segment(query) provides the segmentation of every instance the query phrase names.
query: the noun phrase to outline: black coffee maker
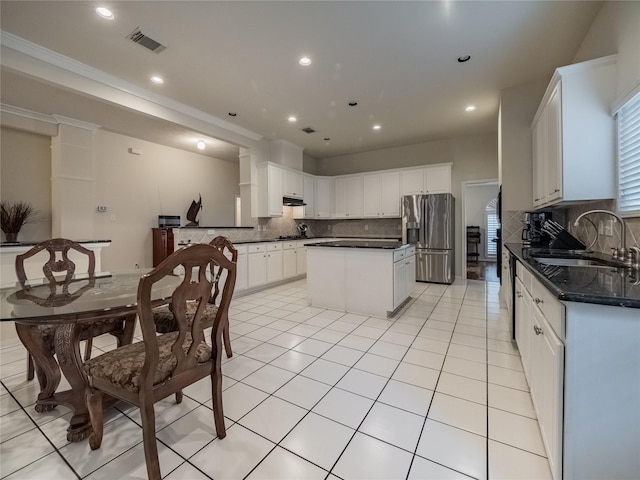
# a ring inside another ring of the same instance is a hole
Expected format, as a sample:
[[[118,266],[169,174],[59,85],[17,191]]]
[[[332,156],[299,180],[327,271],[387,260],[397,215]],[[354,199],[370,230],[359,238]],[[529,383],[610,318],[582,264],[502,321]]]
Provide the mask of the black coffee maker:
[[[523,216],[523,220],[522,241],[523,247],[548,247],[552,239],[543,231],[542,227],[545,221],[553,219],[550,211],[535,211],[533,212],[525,212]]]

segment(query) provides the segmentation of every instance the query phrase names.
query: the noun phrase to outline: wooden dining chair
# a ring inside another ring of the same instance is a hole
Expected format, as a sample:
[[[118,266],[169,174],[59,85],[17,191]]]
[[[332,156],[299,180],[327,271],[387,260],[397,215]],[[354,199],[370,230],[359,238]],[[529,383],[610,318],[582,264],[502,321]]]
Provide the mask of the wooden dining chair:
[[[69,257],[69,252],[74,251],[86,257],[87,265],[86,273],[91,280],[95,274],[95,256],[94,252],[71,240],[62,238],[55,238],[38,243],[25,253],[17,256],[15,262],[16,275],[19,283],[28,292],[29,280],[26,273],[25,262],[44,250],[49,254],[49,258],[42,266],[42,272],[51,289],[51,294],[47,300],[52,307],[63,301],[68,303],[74,299],[69,296],[67,289],[76,272],[76,265]],[[90,358],[91,354],[93,337],[106,333],[114,333],[120,346],[124,329],[123,319],[113,319],[111,320],[105,320],[82,327],[81,339],[86,341],[85,350],[85,359]],[[56,326],[50,325],[37,326],[42,342],[47,346],[51,356],[53,356]],[[32,356],[28,354],[27,379],[31,381],[34,377],[34,362]]]
[[[182,401],[182,389],[207,376],[211,377],[214,422],[218,438],[224,438],[226,434],[223,412],[221,360],[222,350],[222,329],[233,293],[236,277],[236,263],[230,260],[215,246],[204,244],[195,244],[174,252],[152,271],[141,278],[137,292],[138,315],[142,331],[143,341],[116,349],[89,360],[82,366],[90,384],[86,389],[86,400],[93,431],[88,440],[92,450],[100,448],[103,435],[103,393],[118,398],[139,407],[142,421],[144,451],[149,480],[157,480],[161,478],[155,433],[155,420],[154,403],[175,393],[177,404]],[[178,330],[157,335],[151,300],[151,292],[155,285],[181,265],[184,269],[184,278],[172,294],[172,309]],[[207,267],[218,275],[226,274],[210,337],[205,339],[205,311],[212,294],[214,279],[208,279]]]
[[[170,304],[157,307],[153,310],[157,333],[168,333],[177,329],[177,325]],[[222,275],[212,271],[211,274],[214,280],[214,285],[212,298],[206,307],[203,320],[205,328],[212,327],[217,311],[216,300],[220,292],[220,283],[225,281]],[[208,244],[217,248],[233,262],[237,263],[238,254],[237,250],[229,239],[223,236],[217,236]],[[223,320],[222,332],[226,354],[228,358],[232,358],[232,352],[229,331],[229,321],[226,316]],[[187,312],[189,317],[193,316],[194,312],[191,306]]]

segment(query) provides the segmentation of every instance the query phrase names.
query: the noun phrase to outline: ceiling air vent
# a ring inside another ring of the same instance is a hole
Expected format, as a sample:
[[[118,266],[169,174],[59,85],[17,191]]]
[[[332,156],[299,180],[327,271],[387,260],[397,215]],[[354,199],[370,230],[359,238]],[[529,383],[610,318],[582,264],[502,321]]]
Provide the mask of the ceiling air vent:
[[[128,38],[134,42],[141,45],[146,48],[155,53],[160,53],[167,47],[153,39],[143,34],[138,26],[132,33],[128,35]]]
[[[302,131],[308,134],[314,133],[316,132],[313,128],[309,127],[308,127],[300,129],[302,130]]]

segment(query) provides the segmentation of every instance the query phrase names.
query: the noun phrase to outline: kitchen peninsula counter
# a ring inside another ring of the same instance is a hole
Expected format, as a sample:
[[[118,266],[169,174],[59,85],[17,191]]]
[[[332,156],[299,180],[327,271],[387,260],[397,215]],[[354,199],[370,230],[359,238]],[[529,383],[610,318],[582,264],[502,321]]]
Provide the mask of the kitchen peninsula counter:
[[[386,318],[409,298],[415,283],[415,247],[396,241],[372,240],[338,240],[328,242],[307,244],[307,284],[312,305],[335,310]]]

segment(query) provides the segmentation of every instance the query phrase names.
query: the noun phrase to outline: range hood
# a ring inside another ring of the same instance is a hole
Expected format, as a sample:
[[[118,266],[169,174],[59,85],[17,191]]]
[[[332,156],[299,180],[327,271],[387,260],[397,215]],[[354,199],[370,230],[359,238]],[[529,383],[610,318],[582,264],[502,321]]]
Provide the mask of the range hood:
[[[284,196],[283,199],[283,206],[305,206],[306,204],[302,199]]]

